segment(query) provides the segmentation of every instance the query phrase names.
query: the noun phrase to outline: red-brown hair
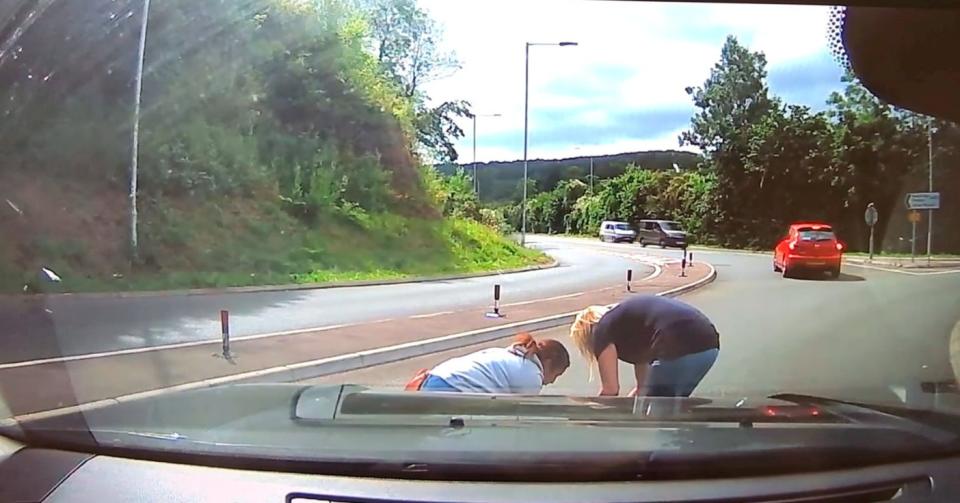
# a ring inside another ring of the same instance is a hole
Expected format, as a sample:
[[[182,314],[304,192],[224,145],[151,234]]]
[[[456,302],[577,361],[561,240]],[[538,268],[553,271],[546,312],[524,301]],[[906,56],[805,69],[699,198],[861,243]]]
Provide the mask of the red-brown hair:
[[[544,365],[548,365],[554,368],[565,369],[569,367],[570,363],[570,359],[569,354],[563,344],[556,340],[552,339],[546,339],[536,340],[529,332],[524,332],[517,335],[513,346],[522,350],[526,358],[530,358],[536,355]]]

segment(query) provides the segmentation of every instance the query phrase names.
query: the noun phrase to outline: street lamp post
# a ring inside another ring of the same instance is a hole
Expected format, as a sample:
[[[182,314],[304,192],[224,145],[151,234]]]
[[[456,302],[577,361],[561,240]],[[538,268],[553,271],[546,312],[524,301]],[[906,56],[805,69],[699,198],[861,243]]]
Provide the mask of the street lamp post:
[[[522,197],[521,220],[521,246],[525,245],[526,229],[527,198],[528,172],[528,136],[529,114],[529,55],[531,46],[557,46],[562,47],[577,46],[577,42],[539,43],[526,42],[525,47],[525,68],[524,113],[524,137],[523,160],[523,182]]]
[[[144,0],[138,50],[138,57],[134,85],[135,89],[131,155],[129,174],[129,189],[128,193],[129,205],[129,250],[131,263],[136,262],[138,255],[138,226],[137,203],[138,175],[139,140],[142,82],[145,54],[148,20],[150,5],[150,0]]]
[[[933,120],[931,118],[928,124],[928,191],[933,193],[933,144],[932,140],[933,126]],[[932,223],[933,211],[931,208],[928,212],[928,227],[927,246],[928,266],[932,260],[932,239],[933,225]]]
[[[474,189],[478,199],[479,199],[479,184],[477,168],[476,146],[477,146],[477,116],[486,117],[501,117],[501,113],[495,113],[493,114],[472,114],[473,158],[472,165]]]

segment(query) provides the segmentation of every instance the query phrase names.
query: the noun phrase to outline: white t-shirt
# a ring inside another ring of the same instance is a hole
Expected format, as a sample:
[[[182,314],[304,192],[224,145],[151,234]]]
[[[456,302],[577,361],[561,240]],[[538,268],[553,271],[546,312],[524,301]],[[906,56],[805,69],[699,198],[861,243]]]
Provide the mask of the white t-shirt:
[[[429,374],[442,379],[461,392],[515,394],[539,394],[543,385],[543,377],[542,364],[536,356],[524,358],[522,350],[514,348],[490,348],[444,362],[430,370]]]

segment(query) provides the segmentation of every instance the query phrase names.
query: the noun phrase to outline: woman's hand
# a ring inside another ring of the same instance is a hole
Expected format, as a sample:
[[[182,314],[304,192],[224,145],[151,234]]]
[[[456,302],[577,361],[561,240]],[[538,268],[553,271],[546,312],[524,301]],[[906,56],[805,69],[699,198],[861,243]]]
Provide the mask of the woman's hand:
[[[635,397],[640,394],[642,389],[646,390],[646,382],[649,365],[643,364],[634,364],[634,370],[636,382],[636,385],[628,396]]]

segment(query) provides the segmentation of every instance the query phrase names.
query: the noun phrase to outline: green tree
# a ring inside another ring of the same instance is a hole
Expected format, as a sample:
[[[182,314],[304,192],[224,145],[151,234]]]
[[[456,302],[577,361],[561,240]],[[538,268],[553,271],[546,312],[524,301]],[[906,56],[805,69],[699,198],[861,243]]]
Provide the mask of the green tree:
[[[442,29],[424,10],[418,7],[415,0],[369,0],[361,3],[367,10],[371,28],[369,36],[376,56],[382,67],[400,84],[403,94],[408,97],[414,97],[421,91],[423,84],[440,77],[448,75],[460,67],[453,53],[441,49]]]
[[[366,14],[370,28],[368,35],[368,44],[372,49],[380,66],[394,81],[403,95],[415,104],[416,138],[424,154],[440,162],[452,162],[457,160],[458,155],[454,147],[454,140],[462,137],[464,133],[456,122],[456,118],[470,117],[469,104],[463,101],[447,101],[435,106],[430,106],[422,91],[424,84],[452,73],[461,67],[454,54],[441,48],[443,28],[412,0],[360,0],[359,4]]]
[[[768,119],[767,115],[779,108],[779,101],[770,95],[766,80],[766,59],[763,53],[750,51],[739,43],[735,37],[729,35],[722,49],[720,58],[701,87],[686,88],[698,111],[691,120],[691,128],[680,136],[680,144],[698,147],[706,157],[704,167],[716,174],[718,187],[714,225],[716,234],[739,241],[744,238],[743,220],[753,220],[754,205],[744,203],[744,199],[761,184],[762,172],[744,170],[744,161],[749,153],[752,128]]]
[[[457,139],[464,136],[464,132],[456,121],[456,117],[465,118],[472,117],[468,103],[464,101],[447,101],[435,107],[423,107],[418,111],[417,120],[417,135],[420,145],[430,157],[442,162],[455,162],[459,156],[453,142]]]
[[[860,237],[861,246],[865,245],[863,236],[867,234],[861,214],[867,204],[873,202],[881,213],[891,217],[902,212],[901,200],[906,179],[911,172],[924,169],[926,165],[926,120],[915,114],[896,109],[873,96],[853,76],[847,75],[843,80],[847,85],[842,93],[833,93],[828,101],[830,115],[835,125],[834,129],[836,177],[845,190],[837,202],[842,205],[843,221],[852,234]],[[887,227],[882,225],[877,228],[879,232],[878,240],[882,242]]]

